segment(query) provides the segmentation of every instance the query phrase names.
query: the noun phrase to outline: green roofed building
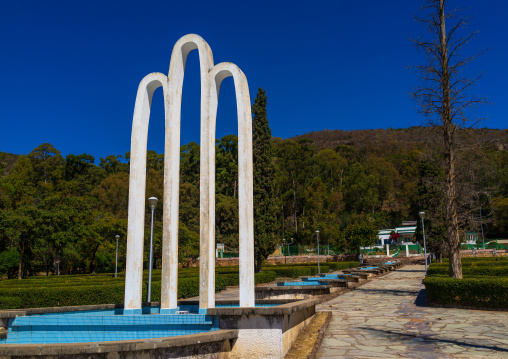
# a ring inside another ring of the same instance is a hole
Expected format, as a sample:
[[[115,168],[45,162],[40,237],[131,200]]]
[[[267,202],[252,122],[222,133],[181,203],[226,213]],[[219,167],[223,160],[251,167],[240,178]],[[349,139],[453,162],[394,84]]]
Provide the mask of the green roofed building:
[[[378,241],[376,246],[383,247],[387,244],[393,244],[400,245],[409,244],[413,244],[413,239],[416,229],[417,221],[403,221],[401,226],[391,229],[381,229],[378,233]]]

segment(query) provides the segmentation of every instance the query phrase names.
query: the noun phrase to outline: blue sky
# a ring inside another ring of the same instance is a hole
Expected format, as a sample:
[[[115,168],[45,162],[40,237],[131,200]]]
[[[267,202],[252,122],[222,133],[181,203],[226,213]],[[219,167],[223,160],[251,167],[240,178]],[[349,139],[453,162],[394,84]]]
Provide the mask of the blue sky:
[[[199,34],[211,45],[215,62],[230,61],[238,65],[247,75],[252,100],[259,86],[266,90],[268,97],[268,114],[273,135],[284,138],[325,129],[399,128],[422,124],[424,120],[417,114],[409,93],[417,78],[407,67],[424,61],[408,40],[426,31],[413,20],[420,10],[421,0],[361,1],[172,1],[3,1],[0,9],[0,107],[1,151],[26,155],[40,143],[49,142],[64,154],[91,153],[97,160],[110,154],[122,154],[129,150],[133,107],[139,81],[150,72],[167,73],[173,44],[182,36],[189,33]],[[469,73],[484,74],[474,93],[486,96],[493,104],[480,108],[480,114],[488,117],[481,127],[508,128],[508,21],[508,0],[450,0],[449,7],[470,6],[464,13],[476,16],[469,28],[480,32],[469,48],[475,51],[488,48],[487,53],[466,69]],[[199,140],[199,75],[198,54],[194,51],[189,56],[184,82],[182,116],[182,144]],[[217,128],[217,137],[237,132],[236,109],[232,79],[226,79],[221,88]],[[164,128],[162,94],[158,89],[152,107],[148,146],[159,153],[163,152]]]

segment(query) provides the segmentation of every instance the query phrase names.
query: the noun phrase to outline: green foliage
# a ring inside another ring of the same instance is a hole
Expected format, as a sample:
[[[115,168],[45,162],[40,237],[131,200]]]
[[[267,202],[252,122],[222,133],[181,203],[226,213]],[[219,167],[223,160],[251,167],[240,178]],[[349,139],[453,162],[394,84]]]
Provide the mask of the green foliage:
[[[8,278],[11,279],[13,278],[14,274],[18,268],[20,256],[18,252],[13,250],[9,250],[0,252],[0,276],[7,273]]]
[[[23,308],[23,303],[21,298],[17,297],[0,296],[0,309],[18,309]]]
[[[467,278],[459,279],[440,276],[428,276],[424,281],[427,293],[428,300],[433,303],[470,306],[481,308],[508,308],[508,278],[504,277]]]
[[[269,270],[264,270],[260,272],[255,274],[255,285],[259,284],[268,283],[275,281],[277,274],[276,272]]]
[[[359,262],[355,261],[347,261],[345,262],[326,262],[325,264],[331,269],[335,271],[352,268],[359,267]]]
[[[462,270],[463,275],[468,276],[508,276],[508,265],[497,266],[489,265],[483,265],[481,266],[464,266]],[[428,268],[428,275],[449,275],[449,270],[448,266],[437,266],[433,264]]]
[[[254,228],[255,250],[254,256],[256,272],[260,271],[264,260],[275,251],[277,242],[274,229],[276,222],[276,215],[277,211],[275,199],[275,193],[274,182],[275,170],[273,156],[271,131],[268,122],[266,110],[267,98],[265,92],[260,87],[252,108],[253,122],[252,126],[253,132],[253,161],[254,183],[253,191],[254,201]]]
[[[112,303],[123,303],[125,284],[122,278],[115,279],[110,275],[82,276],[74,276],[36,277],[22,281],[14,280],[0,282],[0,309],[8,309],[46,307],[101,304]],[[199,268],[194,268],[180,270],[178,281],[178,298],[187,298],[199,295]],[[216,292],[226,289],[226,286],[239,286],[239,280],[238,267],[222,269],[233,273],[216,275],[216,283],[215,288]],[[159,301],[161,291],[160,272],[154,271],[154,280],[152,284],[152,301]],[[276,275],[275,271],[265,271],[255,274],[256,284],[271,282],[275,280]],[[148,278],[144,272],[142,297],[146,297]]]
[[[457,305],[470,306],[481,308],[508,308],[508,269],[508,257],[489,257],[485,258],[462,258],[462,269],[464,279],[448,278],[448,262],[447,258],[443,263],[434,263],[429,266],[428,271],[428,275],[424,281],[427,292],[428,300],[433,303]]]
[[[275,272],[277,277],[284,277],[297,278],[300,276],[309,276],[316,273],[317,269],[313,271],[313,268],[309,266],[294,267],[276,266],[271,266],[266,268],[270,271],[271,271]]]
[[[349,224],[344,231],[344,236],[346,241],[350,246],[349,250],[354,253],[359,253],[361,247],[367,246],[371,246],[375,244],[377,240],[377,231],[373,224],[367,220],[360,220],[356,222]]]
[[[436,134],[421,126],[402,129],[314,132],[292,139],[271,138],[266,113],[266,95],[261,90],[253,105],[255,239],[256,243],[256,268],[285,239],[296,245],[316,244],[316,230],[320,230],[320,243],[334,245],[342,251],[356,250],[363,240],[353,233],[354,224],[370,222],[374,230],[397,227],[402,220],[415,220],[420,209],[427,211],[425,226],[427,246],[432,252],[446,254],[447,248],[443,245],[446,235],[442,182],[444,177],[439,153],[427,143]],[[0,251],[18,252],[22,278],[39,273],[49,274],[56,273],[56,260],[60,258],[60,272],[78,274],[114,270],[115,234],[120,235],[118,265],[121,276],[125,266],[130,154],[105,156],[97,166],[90,154],[69,155],[64,159],[56,148],[47,143],[39,146],[26,156],[0,153]],[[461,138],[473,137],[484,143],[483,152],[475,154],[474,163],[483,166],[473,172],[490,194],[481,199],[484,233],[492,238],[507,238],[508,152],[501,145],[508,140],[508,130],[478,129],[471,132],[459,130]],[[226,244],[226,252],[238,253],[238,139],[234,134],[216,140],[216,242]],[[181,147],[179,234],[179,261],[184,263],[199,256],[199,166],[200,146],[193,142]],[[156,268],[160,268],[162,251],[163,167],[164,155],[148,150],[146,197],[155,196],[160,200],[155,212],[154,231],[154,251]],[[147,269],[150,213],[147,205],[145,215],[145,238],[144,265]],[[463,225],[469,230],[481,231],[473,224]],[[415,236],[421,242],[421,221]],[[477,218],[480,214],[473,211],[472,217]],[[467,202],[474,208],[478,203]],[[190,271],[184,275],[197,275]]]

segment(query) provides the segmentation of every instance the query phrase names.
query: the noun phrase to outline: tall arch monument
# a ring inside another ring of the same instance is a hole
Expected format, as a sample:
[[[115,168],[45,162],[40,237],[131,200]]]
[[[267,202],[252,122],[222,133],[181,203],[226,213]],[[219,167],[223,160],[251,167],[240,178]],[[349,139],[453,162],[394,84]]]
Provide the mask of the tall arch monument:
[[[162,86],[165,111],[165,141],[163,229],[161,303],[161,314],[170,314],[177,311],[178,248],[180,146],[181,101],[185,67],[188,54],[193,50],[198,50],[199,55],[201,88],[200,141],[200,236],[199,309],[201,313],[215,306],[215,136],[218,100],[221,83],[226,77],[233,77],[237,104],[238,124],[238,169],[240,285],[240,307],[255,307],[254,282],[254,245],[253,200],[252,123],[249,91],[246,76],[235,64],[227,62],[214,65],[212,50],[204,39],[192,33],[179,39],[172,50],[168,76],[161,73],[151,73],[141,80],[137,92],[132,125],[129,191],[125,301],[124,314],[141,314],[142,292],[143,248],[145,204],[147,139],[152,98],[155,90]]]

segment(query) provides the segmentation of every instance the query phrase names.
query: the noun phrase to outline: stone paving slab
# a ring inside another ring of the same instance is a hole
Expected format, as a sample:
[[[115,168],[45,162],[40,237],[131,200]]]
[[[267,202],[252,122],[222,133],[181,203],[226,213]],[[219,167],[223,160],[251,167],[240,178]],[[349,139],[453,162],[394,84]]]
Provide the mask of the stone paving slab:
[[[411,358],[422,359],[455,358],[508,358],[508,312],[486,311],[429,307],[425,306],[425,293],[422,281],[424,277],[424,265],[407,265],[399,269],[362,286],[316,307],[318,311],[331,311],[333,316],[318,354],[318,358]]]

